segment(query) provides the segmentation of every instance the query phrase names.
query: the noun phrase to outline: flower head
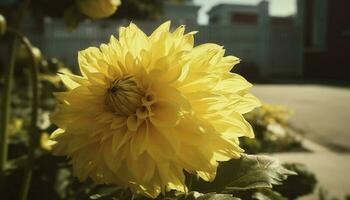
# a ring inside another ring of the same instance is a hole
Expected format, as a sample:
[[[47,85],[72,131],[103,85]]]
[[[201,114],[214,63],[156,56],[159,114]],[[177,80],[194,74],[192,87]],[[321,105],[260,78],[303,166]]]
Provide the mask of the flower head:
[[[255,110],[251,112],[245,116],[248,120],[249,121],[256,121],[260,124],[266,126],[270,124],[276,124],[287,125],[289,119],[294,112],[293,110],[285,106],[281,105],[276,105],[264,103],[260,108]]]
[[[52,116],[52,121],[60,127],[52,135],[54,154],[70,156],[74,174],[83,180],[89,177],[98,183],[116,184],[128,187],[134,191],[155,198],[159,193],[173,189],[186,192],[184,171],[197,175],[206,181],[211,181],[215,178],[218,162],[238,158],[243,151],[238,145],[238,138],[242,136],[254,137],[251,125],[241,116],[260,105],[259,101],[247,91],[252,85],[239,75],[230,72],[233,66],[239,62],[238,58],[231,56],[224,56],[223,48],[215,44],[205,44],[194,47],[194,32],[185,34],[184,26],[180,26],[173,32],[169,31],[170,21],[159,26],[149,37],[132,23],[127,27],[121,27],[119,31],[119,40],[112,36],[108,44],[102,44],[99,48],[91,47],[78,53],[78,59],[82,76],[67,74],[60,75],[69,91],[55,94],[60,102],[57,112]]]
[[[117,9],[117,7],[121,4],[120,0],[76,0],[77,5],[81,12],[89,17],[97,19],[104,18],[108,17],[114,14]]]

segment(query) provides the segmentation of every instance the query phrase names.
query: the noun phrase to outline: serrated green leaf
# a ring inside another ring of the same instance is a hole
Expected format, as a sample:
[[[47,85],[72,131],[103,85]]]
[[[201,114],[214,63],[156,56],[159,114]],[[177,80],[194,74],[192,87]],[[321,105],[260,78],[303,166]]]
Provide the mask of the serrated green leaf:
[[[283,181],[283,185],[276,186],[275,185],[273,189],[289,199],[297,199],[302,196],[313,193],[317,183],[317,180],[315,174],[303,164],[299,163],[284,163],[283,166],[292,171],[295,171],[298,175],[290,177],[287,180]]]
[[[295,175],[296,173],[287,169],[276,159],[271,157],[265,156],[248,155],[244,155],[239,161],[240,161],[239,165],[239,169],[236,173],[234,178],[225,189],[232,190],[241,190],[261,188],[272,188],[272,185],[278,185],[290,175]]]
[[[284,180],[290,175],[295,175],[295,172],[289,170],[283,167],[277,159],[271,157],[258,155],[242,155],[241,159],[236,159],[226,162],[220,163],[216,179],[210,183],[199,180],[192,183],[192,189],[203,192],[219,192],[229,193],[234,191],[243,190],[263,188],[272,188],[272,185],[280,184]]]

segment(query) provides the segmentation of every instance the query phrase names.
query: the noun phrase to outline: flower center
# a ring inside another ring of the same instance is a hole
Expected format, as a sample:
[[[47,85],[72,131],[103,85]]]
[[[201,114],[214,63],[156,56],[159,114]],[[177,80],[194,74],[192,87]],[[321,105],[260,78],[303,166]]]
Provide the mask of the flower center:
[[[141,105],[141,100],[143,93],[135,77],[131,75],[126,75],[114,80],[111,84],[110,87],[107,91],[106,98],[106,103],[116,114],[124,116],[128,116],[136,112],[137,108]]]

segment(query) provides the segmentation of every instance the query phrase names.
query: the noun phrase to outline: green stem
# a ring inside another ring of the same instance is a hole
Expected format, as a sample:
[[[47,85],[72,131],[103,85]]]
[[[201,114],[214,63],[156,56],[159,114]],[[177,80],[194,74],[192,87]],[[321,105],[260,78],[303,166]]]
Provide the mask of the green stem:
[[[0,119],[1,119],[0,124],[0,187],[4,183],[5,175],[5,171],[8,151],[7,140],[9,119],[11,107],[10,105],[11,101],[11,94],[13,79],[13,74],[16,58],[16,38],[14,35],[10,42],[10,59],[9,66],[5,75],[5,80],[3,97],[2,102],[2,107]],[[17,17],[14,22],[14,28],[19,30],[21,20],[25,14],[26,11],[29,6],[31,0],[24,0],[19,10]]]
[[[24,173],[24,178],[22,187],[20,195],[20,199],[23,200],[27,199],[29,189],[32,175],[33,167],[34,156],[36,144],[38,140],[38,136],[37,129],[36,125],[38,116],[38,100],[39,102],[38,93],[38,62],[33,51],[32,50],[33,48],[30,42],[24,35],[12,28],[8,28],[8,31],[12,33],[18,37],[21,42],[25,47],[27,51],[30,55],[32,63],[31,64],[31,75],[32,95],[31,110],[32,114],[29,135],[28,161],[27,166]]]
[[[10,59],[9,66],[5,75],[4,93],[3,93],[1,117],[0,138],[0,168],[1,178],[2,182],[5,176],[5,166],[7,159],[7,154],[8,150],[7,141],[9,119],[10,107],[11,92],[13,79],[13,74],[15,63],[16,41],[17,40],[13,39],[13,43],[10,47]]]

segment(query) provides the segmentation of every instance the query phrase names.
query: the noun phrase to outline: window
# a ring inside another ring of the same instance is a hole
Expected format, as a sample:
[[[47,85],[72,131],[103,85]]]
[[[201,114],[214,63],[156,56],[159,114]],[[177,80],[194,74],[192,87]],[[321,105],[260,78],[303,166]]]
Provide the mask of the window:
[[[257,24],[258,20],[258,18],[256,14],[246,13],[233,13],[231,18],[231,22],[234,23],[252,24]]]

